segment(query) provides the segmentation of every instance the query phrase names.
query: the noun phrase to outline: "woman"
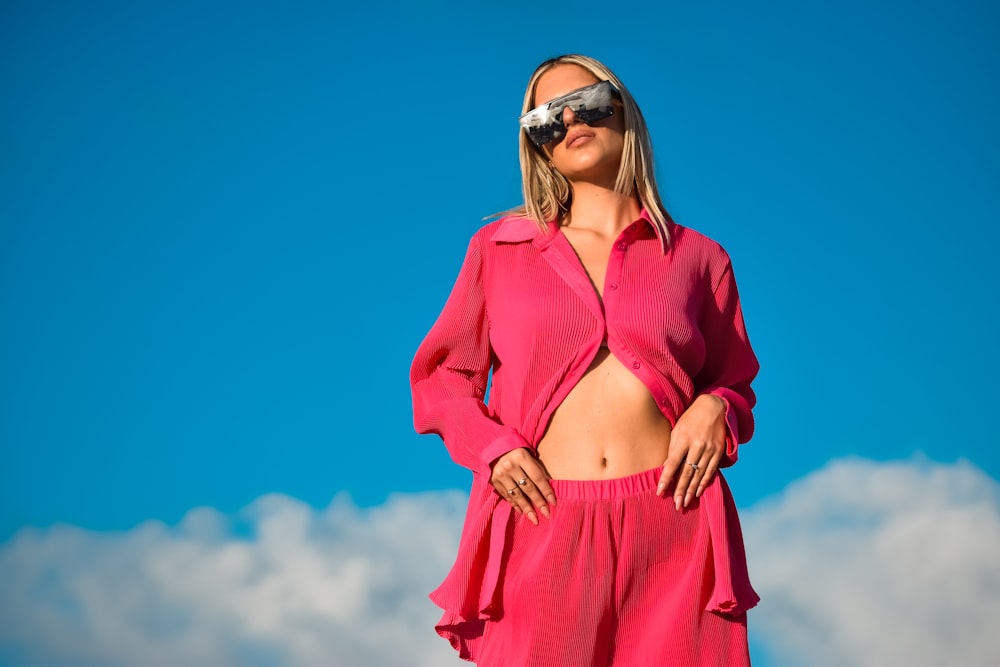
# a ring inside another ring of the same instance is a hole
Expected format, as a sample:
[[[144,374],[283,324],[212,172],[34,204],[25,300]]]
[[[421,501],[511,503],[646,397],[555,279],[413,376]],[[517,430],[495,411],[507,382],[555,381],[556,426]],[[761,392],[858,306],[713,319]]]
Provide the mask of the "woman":
[[[731,263],[719,244],[672,221],[662,205],[653,175],[651,144],[642,115],[624,85],[600,61],[569,54],[542,63],[528,81],[519,139],[525,206],[477,230],[445,308],[417,351],[411,370],[415,429],[440,435],[454,460],[474,472],[470,500],[455,566],[431,597],[445,612],[436,629],[467,659],[482,665],[749,665],[745,612],[759,601],[749,582],[735,504],[718,468],[735,463],[738,445],[752,436],[753,381],[759,365],[748,343]]]

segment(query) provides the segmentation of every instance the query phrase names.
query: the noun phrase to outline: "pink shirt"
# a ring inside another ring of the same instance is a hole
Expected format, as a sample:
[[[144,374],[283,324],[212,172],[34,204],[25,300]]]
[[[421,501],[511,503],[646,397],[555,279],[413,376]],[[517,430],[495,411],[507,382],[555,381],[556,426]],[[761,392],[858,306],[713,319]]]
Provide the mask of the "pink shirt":
[[[543,232],[533,221],[511,216],[486,224],[473,236],[457,280],[440,316],[416,352],[411,371],[415,430],[440,435],[454,460],[474,472],[469,506],[455,567],[431,598],[453,616],[453,621],[489,618],[497,602],[495,595],[510,507],[489,484],[491,461],[518,447],[536,447],[552,414],[584,374],[605,341],[610,351],[644,383],[672,426],[697,395],[711,392],[724,400],[727,407],[727,466],[737,459],[737,446],[752,437],[755,397],[750,385],[760,368],[747,337],[730,259],[719,243],[671,221],[669,243],[662,242],[644,209],[638,219],[621,233],[612,248],[601,301],[573,249],[554,221]],[[721,474],[705,491],[701,502],[713,528],[715,570],[710,610],[743,611],[758,601],[749,583],[736,509]]]

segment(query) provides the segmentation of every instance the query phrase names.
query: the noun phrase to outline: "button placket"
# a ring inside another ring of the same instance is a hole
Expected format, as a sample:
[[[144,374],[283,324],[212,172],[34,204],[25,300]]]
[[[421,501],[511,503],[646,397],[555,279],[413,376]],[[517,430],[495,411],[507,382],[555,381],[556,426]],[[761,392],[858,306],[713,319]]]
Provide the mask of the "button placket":
[[[606,288],[605,309],[606,325],[610,333],[614,329],[617,318],[618,298],[617,293],[622,286],[621,282],[624,271],[625,253],[629,245],[626,240],[628,236],[627,230],[619,236],[612,248],[617,251],[610,254],[605,282]],[[632,352],[628,350],[630,357]]]

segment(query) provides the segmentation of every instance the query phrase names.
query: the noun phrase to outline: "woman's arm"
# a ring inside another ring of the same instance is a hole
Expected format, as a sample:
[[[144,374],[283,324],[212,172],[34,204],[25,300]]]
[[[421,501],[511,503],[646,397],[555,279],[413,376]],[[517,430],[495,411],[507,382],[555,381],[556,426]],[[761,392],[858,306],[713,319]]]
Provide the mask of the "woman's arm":
[[[410,372],[415,430],[420,433],[435,433],[441,437],[455,463],[489,476],[491,463],[506,453],[528,445],[519,433],[491,416],[484,400],[492,359],[483,287],[483,257],[479,234],[472,238],[457,280],[439,317],[417,350]]]
[[[679,417],[672,433],[670,447],[658,491],[661,496],[675,473],[678,477],[674,495],[676,507],[686,506],[693,497],[698,497],[711,481],[717,469],[734,464],[738,455],[738,445],[747,442],[753,434],[754,424],[752,410],[757,400],[750,385],[759,370],[759,363],[749,343],[732,266],[728,256],[719,277],[714,283],[713,292],[703,311],[700,327],[706,346],[706,361],[694,379],[695,398],[686,411]]]
[[[759,370],[759,363],[749,343],[732,265],[728,260],[703,315],[701,329],[706,342],[706,362],[694,380],[697,395],[710,394],[719,397],[725,405],[726,451],[722,467],[732,465],[738,458],[738,445],[750,441],[754,430],[753,408],[756,403],[756,397],[751,385]]]

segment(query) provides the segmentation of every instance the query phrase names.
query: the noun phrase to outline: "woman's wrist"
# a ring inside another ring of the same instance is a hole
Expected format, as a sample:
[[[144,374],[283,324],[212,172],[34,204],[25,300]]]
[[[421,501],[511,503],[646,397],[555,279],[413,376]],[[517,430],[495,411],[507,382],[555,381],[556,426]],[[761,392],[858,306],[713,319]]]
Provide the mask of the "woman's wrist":
[[[702,393],[693,401],[696,403],[700,402],[712,405],[718,408],[720,414],[725,412],[727,408],[727,404],[724,399],[714,394],[708,393]]]

